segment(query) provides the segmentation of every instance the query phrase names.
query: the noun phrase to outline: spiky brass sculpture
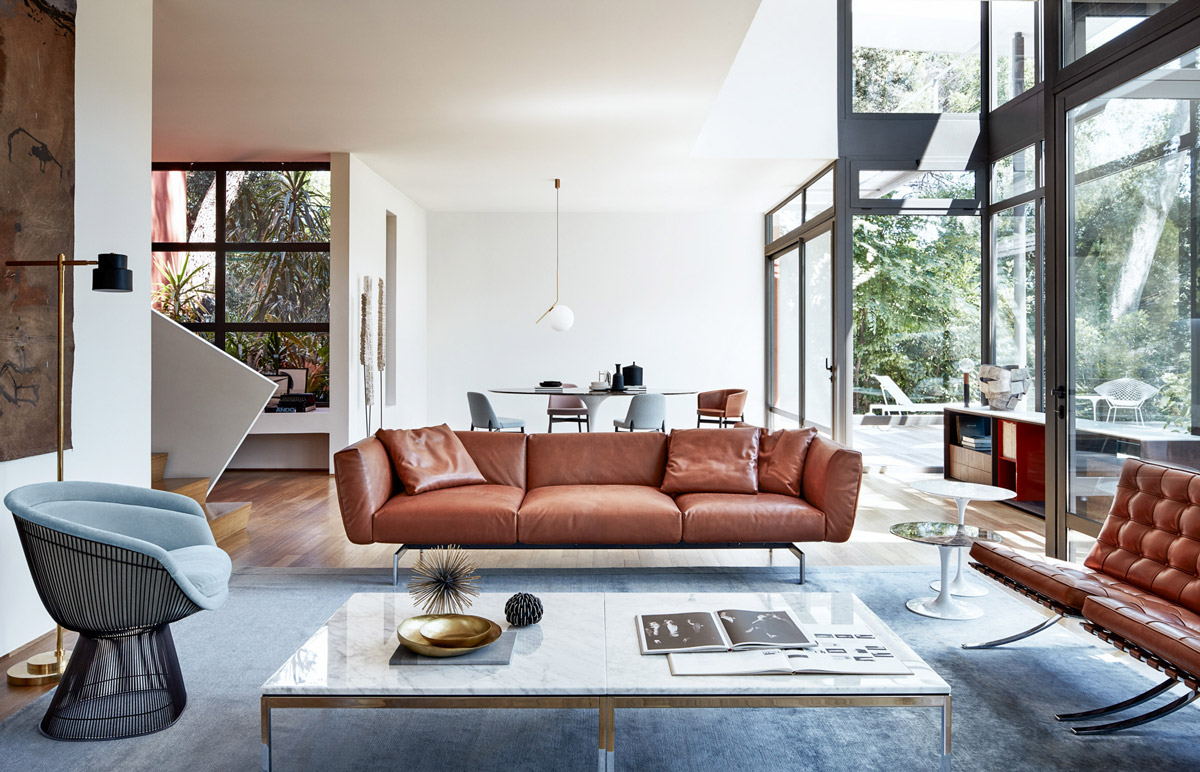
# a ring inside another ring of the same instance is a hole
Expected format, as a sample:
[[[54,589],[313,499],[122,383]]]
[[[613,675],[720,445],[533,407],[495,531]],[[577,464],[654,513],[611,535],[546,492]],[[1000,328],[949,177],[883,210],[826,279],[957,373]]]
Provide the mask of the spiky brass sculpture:
[[[472,573],[478,568],[467,551],[456,545],[448,545],[431,549],[422,554],[413,570],[414,574],[409,583],[409,592],[415,604],[429,614],[460,613],[469,608],[473,602],[473,597],[479,595],[478,582],[479,576]]]

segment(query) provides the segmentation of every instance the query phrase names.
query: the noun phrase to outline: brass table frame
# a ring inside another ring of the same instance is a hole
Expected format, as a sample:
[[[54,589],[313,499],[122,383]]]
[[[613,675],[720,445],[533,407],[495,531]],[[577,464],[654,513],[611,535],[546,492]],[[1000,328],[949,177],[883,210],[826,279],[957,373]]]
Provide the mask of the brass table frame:
[[[790,695],[768,696],[716,695],[552,697],[548,696],[483,696],[461,697],[416,696],[412,697],[382,696],[305,696],[264,694],[261,699],[262,772],[272,772],[271,711],[275,709],[318,708],[492,709],[596,709],[598,713],[598,772],[615,772],[615,711],[621,709],[706,708],[914,707],[933,707],[942,709],[942,736],[940,766],[942,772],[949,772],[951,763],[951,694],[905,695]]]

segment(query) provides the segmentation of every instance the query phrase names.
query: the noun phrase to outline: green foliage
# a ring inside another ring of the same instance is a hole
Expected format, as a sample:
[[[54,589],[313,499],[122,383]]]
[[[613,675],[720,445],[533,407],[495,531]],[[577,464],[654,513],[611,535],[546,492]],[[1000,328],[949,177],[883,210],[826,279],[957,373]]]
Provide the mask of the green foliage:
[[[212,267],[202,262],[192,262],[192,255],[188,254],[177,265],[156,255],[154,259],[155,265],[162,277],[162,282],[155,291],[152,299],[154,305],[160,312],[181,323],[210,321],[213,313],[212,291],[209,287],[207,279]]]
[[[298,333],[294,332],[248,333],[226,333],[225,351],[260,372],[273,373],[283,369],[304,369],[308,371],[307,388],[321,403],[329,400],[329,336],[324,333]]]
[[[961,394],[960,374],[954,363],[965,356],[979,362],[980,279],[980,229],[977,217],[866,216],[854,218],[854,384],[857,390],[878,390],[873,374],[889,375],[914,401],[938,401],[952,399]],[[856,390],[855,413],[864,413],[878,398]]]
[[[853,52],[854,90],[854,111],[869,113],[979,113],[981,104],[981,68],[979,55],[856,47]]]

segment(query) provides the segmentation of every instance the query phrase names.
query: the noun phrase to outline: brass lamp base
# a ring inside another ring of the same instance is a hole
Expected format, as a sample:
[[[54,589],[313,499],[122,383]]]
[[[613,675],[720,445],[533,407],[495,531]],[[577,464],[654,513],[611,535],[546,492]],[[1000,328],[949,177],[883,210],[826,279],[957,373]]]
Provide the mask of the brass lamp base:
[[[53,650],[37,654],[24,661],[17,664],[10,668],[7,673],[7,680],[10,685],[17,686],[37,686],[58,683],[70,657],[72,651],[64,651],[61,658]]]

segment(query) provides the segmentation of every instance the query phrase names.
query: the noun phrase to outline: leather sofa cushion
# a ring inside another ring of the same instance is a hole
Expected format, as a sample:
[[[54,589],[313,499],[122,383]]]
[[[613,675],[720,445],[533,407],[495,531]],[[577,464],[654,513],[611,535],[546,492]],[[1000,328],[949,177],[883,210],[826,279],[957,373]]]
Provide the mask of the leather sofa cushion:
[[[772,493],[742,494],[710,493],[689,493],[677,497],[676,504],[682,513],[682,535],[684,543],[789,542],[823,540],[825,531],[825,516],[799,498]]]
[[[662,481],[666,457],[666,437],[658,432],[641,433],[535,434],[529,436],[527,486],[529,490],[550,486],[575,485],[637,485],[658,487]]]
[[[731,428],[717,430],[703,429],[673,430],[670,435],[666,471],[661,487],[664,492],[671,493],[707,492],[752,494],[758,491],[757,459],[759,436],[758,430],[751,428]]]
[[[1085,617],[1096,624],[1136,644],[1164,660],[1185,670],[1194,676],[1200,676],[1200,616],[1176,604],[1151,596],[1136,597],[1124,594],[1116,594],[1106,598],[1089,598],[1082,609]]]
[[[671,498],[650,486],[628,485],[557,485],[529,489],[518,513],[518,541],[527,544],[671,544],[679,542],[681,533],[680,512]]]
[[[758,487],[760,491],[795,497],[800,497],[801,475],[807,451],[818,431],[814,428],[801,429],[791,429],[769,432],[765,429],[760,429],[757,465],[758,469]]]
[[[508,432],[490,432],[456,431],[456,435],[488,483],[524,488],[526,477],[526,435],[522,433]]]
[[[1123,465],[1112,507],[1095,544],[1085,561],[1087,566],[1200,614],[1200,475],[1129,458]]]
[[[401,494],[392,498],[376,512],[373,527],[374,541],[384,543],[492,545],[510,545],[516,542],[516,518],[524,493],[520,487],[481,484],[435,490],[413,496]]]
[[[376,435],[387,449],[400,480],[411,496],[435,490],[466,485],[483,484],[487,482],[462,442],[446,424],[412,430],[379,430]]]
[[[1025,556],[1007,547],[993,543],[975,542],[970,551],[970,557],[977,562],[994,570],[1024,586],[1076,612],[1080,612],[1087,598],[1095,596],[1104,597],[1116,594],[1144,594],[1135,587],[1103,574],[1086,568],[1060,564]]]

